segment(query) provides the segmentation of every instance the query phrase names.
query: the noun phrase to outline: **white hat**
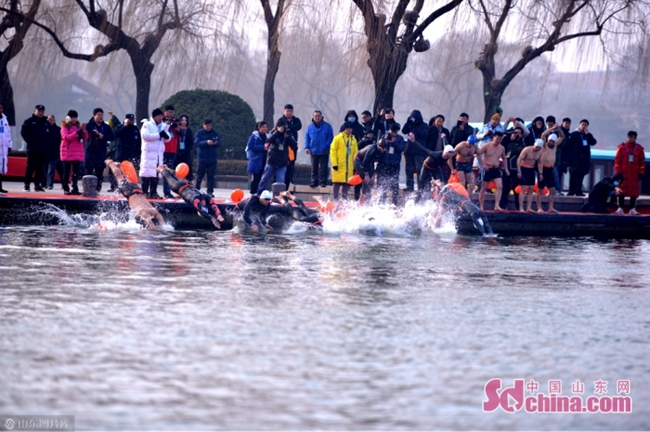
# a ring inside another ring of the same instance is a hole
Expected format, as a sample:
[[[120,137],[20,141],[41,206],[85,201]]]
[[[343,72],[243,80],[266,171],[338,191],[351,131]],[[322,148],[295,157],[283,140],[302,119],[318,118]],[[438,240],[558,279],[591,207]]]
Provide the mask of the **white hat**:
[[[536,139],[535,143],[535,147],[542,148],[544,146],[544,142],[540,139]]]
[[[557,141],[558,138],[556,134],[551,134],[548,138],[549,141]]]
[[[446,145],[444,148],[444,152],[447,153],[454,152],[454,147],[450,145]]]
[[[272,200],[273,198],[273,196],[271,192],[267,190],[264,190],[259,196],[260,199]]]

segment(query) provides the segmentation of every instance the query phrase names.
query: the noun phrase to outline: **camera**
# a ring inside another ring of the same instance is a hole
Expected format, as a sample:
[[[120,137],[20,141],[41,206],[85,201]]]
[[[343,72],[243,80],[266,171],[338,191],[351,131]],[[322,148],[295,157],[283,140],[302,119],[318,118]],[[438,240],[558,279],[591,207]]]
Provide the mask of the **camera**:
[[[173,118],[166,120],[166,123],[170,125],[170,128],[178,128],[178,121],[180,120]]]
[[[457,127],[459,127],[463,125],[463,121],[459,120],[457,122]]]

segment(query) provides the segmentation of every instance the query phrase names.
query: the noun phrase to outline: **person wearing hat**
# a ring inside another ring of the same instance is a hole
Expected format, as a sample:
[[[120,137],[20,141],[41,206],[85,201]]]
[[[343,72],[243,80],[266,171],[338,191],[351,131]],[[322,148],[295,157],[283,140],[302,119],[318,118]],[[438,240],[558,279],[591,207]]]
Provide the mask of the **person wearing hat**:
[[[343,124],[343,131],[335,136],[330,147],[330,161],[332,169],[333,196],[334,200],[338,200],[340,190],[343,199],[347,200],[349,188],[348,180],[354,173],[354,157],[358,151],[358,146],[357,141],[353,133],[354,125],[348,121]]]
[[[517,161],[517,176],[521,183],[522,190],[519,196],[519,208],[520,212],[532,212],[532,201],[535,182],[535,174],[538,163],[542,155],[542,149],[544,146],[544,141],[540,138],[535,141],[533,146],[524,147]],[[526,211],[523,205],[525,195],[527,199],[527,209]]]
[[[115,158],[115,162],[122,162],[127,160],[133,163],[137,170],[139,166],[141,151],[141,134],[139,129],[135,123],[135,116],[131,112],[125,115],[124,121],[115,128],[114,133],[116,139]]]
[[[380,161],[385,158],[385,153],[388,146],[387,139],[393,139],[386,136],[383,136],[377,143],[363,148],[356,153],[354,159],[354,166],[356,173],[362,178],[362,193],[359,200],[362,200],[370,198],[372,185],[376,179],[375,176],[375,163]]]
[[[109,142],[114,139],[113,131],[109,125],[104,122],[104,112],[102,108],[95,108],[93,111],[93,116],[88,122],[86,128],[89,137],[86,143],[84,163],[85,171],[85,175],[95,175],[97,178],[97,184],[96,188],[97,192],[101,191],[105,166],[105,161],[107,157],[109,149]]]
[[[560,125],[554,124],[547,129],[542,135],[542,141],[546,141],[541,153],[542,153],[537,165],[539,178],[538,187],[538,191],[542,191],[545,187],[549,190],[548,211],[552,213],[558,213],[554,206],[554,202],[557,188],[555,170],[556,153],[558,148],[563,142],[565,138],[559,126]],[[537,211],[541,213],[544,212],[541,202],[541,197],[542,193],[538,192],[536,196]]]
[[[257,232],[264,227],[269,230],[274,230],[267,222],[267,216],[270,204],[273,200],[273,196],[271,192],[263,189],[259,194],[251,196],[237,203],[234,207],[238,210],[243,211],[242,219],[251,230]]]
[[[290,148],[294,153],[297,153],[297,143],[289,132],[285,119],[280,117],[276,124],[275,130],[268,138],[267,158],[265,167],[258,188],[258,194],[265,190],[270,179],[275,178],[275,183],[285,183],[286,170],[290,163],[289,152]]]
[[[615,213],[620,214],[624,214],[623,205],[626,196],[630,197],[630,215],[638,215],[636,208],[636,203],[640,190],[640,183],[643,177],[645,170],[645,155],[644,148],[636,142],[637,136],[637,131],[629,131],[627,135],[627,141],[620,144],[617,148],[614,167],[616,174],[621,174],[625,180],[621,183],[620,188],[622,192],[618,197],[619,206]]]
[[[474,185],[473,164],[477,150],[476,141],[476,137],[473,135],[469,135],[467,141],[463,141],[457,144],[455,150],[456,169],[452,169],[452,173],[457,173],[458,175],[459,181],[462,186],[467,188],[468,191],[474,191]]]
[[[504,210],[500,206],[500,200],[503,188],[501,168],[502,161],[504,162],[506,175],[511,175],[507,166],[507,159],[505,149],[501,144],[505,133],[501,130],[496,130],[491,134],[492,140],[486,145],[484,144],[477,152],[477,159],[481,165],[484,171],[479,196],[479,207],[484,212],[484,202],[486,190],[489,182],[493,181],[497,190],[495,195],[494,208],[495,212]]]
[[[220,138],[216,130],[213,129],[213,120],[207,117],[203,122],[203,128],[197,131],[195,137],[195,142],[197,149],[197,156],[198,166],[196,182],[196,188],[200,190],[203,177],[207,173],[207,186],[206,193],[212,196],[214,189],[214,179],[216,174],[218,157],[217,149],[222,145]]]
[[[569,162],[570,184],[568,196],[584,196],[582,189],[582,184],[585,176],[590,172],[591,162],[591,147],[596,145],[597,141],[589,131],[589,122],[586,118],[580,121],[578,129],[570,135],[568,150],[569,152]]]
[[[489,123],[485,124],[476,136],[478,142],[479,148],[484,144],[491,142],[494,136],[495,132],[499,132],[504,133],[503,125],[500,124],[501,118],[499,114],[495,113],[491,118]]]
[[[34,112],[32,116],[24,121],[21,128],[21,135],[23,139],[27,144],[27,163],[24,182],[24,191],[30,191],[30,185],[33,180],[36,191],[44,192],[43,186],[45,183],[45,170],[47,166],[47,148],[48,138],[50,131],[50,125],[45,116],[45,107],[39,104],[35,106]]]
[[[142,188],[146,196],[151,199],[158,199],[161,197],[157,193],[157,188],[159,175],[156,170],[158,166],[162,165],[164,156],[165,144],[171,137],[168,132],[169,125],[163,122],[163,113],[161,109],[157,108],[152,111],[152,115],[150,119],[143,122],[141,133],[142,144],[141,149],[141,161],[139,173],[142,183]]]
[[[2,175],[7,173],[8,169],[8,156],[13,146],[9,124],[6,116],[3,112],[3,108],[0,103],[0,193],[7,193],[8,191],[3,189],[2,184]]]
[[[418,189],[418,199],[427,198],[434,198],[430,193],[424,193],[432,191],[432,181],[437,180],[445,184],[445,177],[442,168],[446,163],[450,168],[453,167],[452,163],[455,152],[454,148],[450,145],[446,145],[442,151],[432,151],[428,157],[424,160],[419,178]]]

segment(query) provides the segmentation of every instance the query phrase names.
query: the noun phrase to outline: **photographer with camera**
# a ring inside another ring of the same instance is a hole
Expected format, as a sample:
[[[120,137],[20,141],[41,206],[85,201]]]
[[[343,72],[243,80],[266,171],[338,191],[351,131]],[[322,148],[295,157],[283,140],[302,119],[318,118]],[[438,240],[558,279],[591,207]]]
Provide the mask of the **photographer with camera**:
[[[86,128],[89,137],[86,143],[84,163],[86,175],[95,175],[97,178],[97,192],[101,191],[104,169],[106,168],[105,161],[109,152],[109,147],[108,142],[114,140],[114,135],[110,126],[104,122],[104,111],[100,108],[93,109],[93,116],[87,124]]]
[[[474,129],[468,123],[469,119],[469,115],[463,111],[460,115],[458,120],[456,124],[452,129],[450,133],[450,144],[455,147],[460,143],[468,140],[469,136],[474,135]]]
[[[373,131],[377,137],[380,137],[390,133],[390,126],[397,123],[394,118],[395,111],[391,108],[382,108],[379,115],[376,119],[374,123]]]
[[[157,192],[157,187],[159,175],[156,170],[158,166],[163,165],[163,161],[165,145],[171,138],[168,132],[169,125],[163,122],[163,112],[158,107],[152,111],[152,115],[151,119],[144,122],[141,131],[142,142],[141,163],[139,174],[141,178],[143,191],[146,196],[151,199],[159,199]]]

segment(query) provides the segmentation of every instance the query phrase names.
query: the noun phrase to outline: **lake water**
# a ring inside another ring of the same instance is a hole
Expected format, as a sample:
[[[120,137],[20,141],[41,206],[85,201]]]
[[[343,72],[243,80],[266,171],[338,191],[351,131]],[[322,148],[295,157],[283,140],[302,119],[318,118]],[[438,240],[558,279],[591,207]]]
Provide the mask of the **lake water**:
[[[144,232],[129,226],[107,231],[69,226],[57,227],[0,227],[0,414],[75,415],[78,429],[650,429],[650,300],[649,283],[650,241],[543,238],[488,238],[459,236],[448,230],[434,233],[373,236],[343,231],[318,234],[294,230],[292,234],[256,236],[230,232]],[[608,380],[608,395],[616,395],[616,380],[631,380],[632,414],[546,414],[483,412],[484,386],[491,378],[502,378],[508,387],[516,379],[535,380],[546,393],[548,380],[561,379],[564,393],[571,395],[571,382],[585,382],[585,396],[594,394],[593,381]]]

